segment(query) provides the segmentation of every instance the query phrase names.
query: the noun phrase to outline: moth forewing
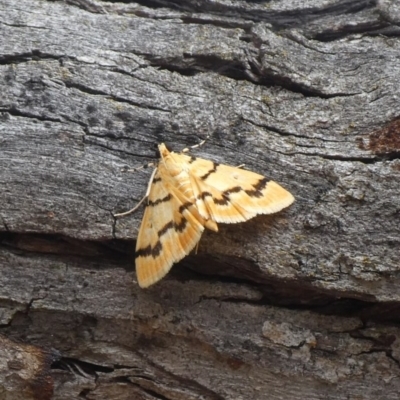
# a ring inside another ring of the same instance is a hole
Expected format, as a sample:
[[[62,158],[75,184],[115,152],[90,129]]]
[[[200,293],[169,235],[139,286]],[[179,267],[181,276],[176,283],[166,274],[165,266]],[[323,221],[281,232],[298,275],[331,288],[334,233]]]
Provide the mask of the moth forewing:
[[[141,287],[147,287],[164,277],[170,269],[172,264],[180,260],[192,250],[198,242],[204,229],[204,221],[197,211],[183,194],[178,191],[178,197],[175,188],[168,187],[163,180],[160,168],[153,180],[150,191],[148,201],[139,231],[136,246],[136,269],[138,282]]]

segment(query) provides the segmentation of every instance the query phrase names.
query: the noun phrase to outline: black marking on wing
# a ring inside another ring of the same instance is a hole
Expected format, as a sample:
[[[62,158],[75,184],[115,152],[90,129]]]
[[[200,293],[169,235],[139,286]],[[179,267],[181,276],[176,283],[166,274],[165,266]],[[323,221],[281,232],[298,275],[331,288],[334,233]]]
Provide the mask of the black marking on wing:
[[[193,156],[191,156],[189,162],[189,164],[194,163],[192,162],[196,161],[197,157]]]
[[[171,194],[169,194],[163,198],[158,199],[155,201],[154,202],[150,200],[148,202],[148,206],[152,207],[156,206],[161,203],[170,201],[172,197]]]
[[[180,214],[181,212],[181,214],[187,209],[194,204],[190,203],[192,202],[187,202],[183,204],[179,207],[178,211],[179,211]]]
[[[235,186],[235,187],[228,189],[223,192],[222,193],[223,196],[228,197],[232,193],[237,193],[243,191],[243,189],[239,186]]]
[[[212,194],[209,192],[205,191],[201,193],[197,196],[198,199],[205,200],[206,197],[212,197]]]
[[[170,229],[174,229],[179,232],[182,232],[186,228],[188,221],[183,217],[179,223],[177,223],[170,221],[163,226],[157,233],[158,239],[156,243],[153,247],[149,245],[144,248],[138,249],[136,252],[136,258],[141,257],[146,257],[150,256],[153,258],[157,258],[160,254],[163,248],[161,240],[162,236],[166,234]]]
[[[219,199],[217,198],[213,198],[213,202],[218,205],[224,206],[229,204],[230,203],[230,199],[226,197],[223,197]]]
[[[207,173],[200,177],[201,180],[205,180],[212,174],[216,172],[218,167],[221,164],[213,162],[212,165],[213,163],[213,168],[208,171]]]
[[[206,191],[199,194],[197,198],[203,200],[203,202],[206,198],[207,197],[212,197],[212,201],[216,204],[221,205],[227,205],[229,202],[229,198],[222,193],[223,198],[214,198],[210,192],[206,192]]]
[[[217,198],[213,197],[211,193],[206,191],[203,192],[197,196],[197,199],[200,199],[204,201],[206,197],[212,197],[213,202],[218,205],[225,206],[230,203],[230,194],[237,193],[244,191],[247,195],[251,197],[255,197],[259,198],[263,196],[262,190],[266,187],[268,183],[267,179],[263,177],[254,185],[252,185],[254,189],[246,190],[243,189],[239,186],[235,186],[222,192],[221,193],[221,198]]]
[[[252,185],[254,189],[252,190],[245,190],[245,193],[249,195],[251,197],[255,197],[259,198],[264,196],[263,195],[262,190],[267,186],[268,182],[267,178],[263,177],[258,181],[256,185]]]
[[[172,221],[170,221],[162,227],[157,233],[159,239],[164,235],[168,232],[167,231],[174,228],[174,222]]]
[[[174,223],[174,226],[175,230],[179,232],[183,232],[187,225],[188,221],[183,217],[179,223],[178,224]]]
[[[152,182],[153,184],[161,181],[163,179],[160,177],[154,177],[153,181]]]
[[[144,248],[138,249],[136,252],[136,258],[141,257],[146,257],[150,256],[154,258],[158,257],[162,250],[162,246],[161,241],[158,240],[153,248],[150,244]]]

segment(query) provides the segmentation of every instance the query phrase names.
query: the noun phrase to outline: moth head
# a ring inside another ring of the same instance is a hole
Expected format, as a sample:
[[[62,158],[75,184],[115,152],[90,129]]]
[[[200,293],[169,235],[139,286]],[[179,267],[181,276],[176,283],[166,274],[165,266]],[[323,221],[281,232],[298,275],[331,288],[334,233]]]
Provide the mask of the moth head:
[[[164,143],[162,143],[158,145],[158,149],[160,154],[160,156],[162,159],[166,157],[170,154],[169,150],[167,148]]]

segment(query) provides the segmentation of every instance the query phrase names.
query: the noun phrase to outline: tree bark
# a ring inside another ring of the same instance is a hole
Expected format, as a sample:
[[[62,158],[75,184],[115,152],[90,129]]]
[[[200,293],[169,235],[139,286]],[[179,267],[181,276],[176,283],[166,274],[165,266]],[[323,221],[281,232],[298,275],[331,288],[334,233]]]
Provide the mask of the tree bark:
[[[1,0],[0,9],[0,231],[0,399],[182,399],[232,400],[263,399],[399,399],[400,330],[398,326],[400,306],[400,84],[400,8],[395,1],[337,0],[298,2],[205,1],[120,3],[80,0],[61,2],[30,0]],[[126,172],[127,168],[157,161],[154,145],[163,142],[178,151],[209,137],[205,145],[192,151],[197,156],[230,165],[241,165],[278,182],[296,196],[295,204],[281,213],[235,225],[219,225],[219,233],[204,232],[198,251],[173,267],[166,279],[144,291],[137,286],[134,270],[134,245],[143,210],[118,220],[113,215],[133,207],[144,195],[151,170]]]

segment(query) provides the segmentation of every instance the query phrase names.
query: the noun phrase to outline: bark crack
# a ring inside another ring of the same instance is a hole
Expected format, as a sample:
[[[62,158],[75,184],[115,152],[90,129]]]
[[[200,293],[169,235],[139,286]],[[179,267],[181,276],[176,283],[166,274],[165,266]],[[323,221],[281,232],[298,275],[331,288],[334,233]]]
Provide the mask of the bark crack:
[[[6,222],[6,221],[2,214],[0,214],[1,219],[6,232],[10,232],[10,230],[7,223]]]
[[[46,53],[44,53],[37,49],[29,52],[22,53],[10,55],[4,54],[0,56],[0,65],[18,64],[23,63],[29,62],[33,60],[54,60],[58,61],[64,57]],[[34,27],[40,29],[48,29],[46,28]]]
[[[144,105],[143,103],[137,102],[118,96],[113,95],[103,91],[94,89],[85,85],[76,83],[72,83],[71,81],[65,81],[65,87],[70,88],[76,89],[84,93],[89,94],[97,96],[103,96],[108,98],[112,98],[115,101],[122,103],[131,105],[139,108],[165,112],[170,114],[171,110],[149,105]]]
[[[60,118],[51,118],[47,116],[44,116],[36,114],[18,110],[15,106],[10,108],[0,108],[0,112],[4,112],[9,114],[13,116],[27,118],[45,122],[52,122],[63,123],[63,120]]]

